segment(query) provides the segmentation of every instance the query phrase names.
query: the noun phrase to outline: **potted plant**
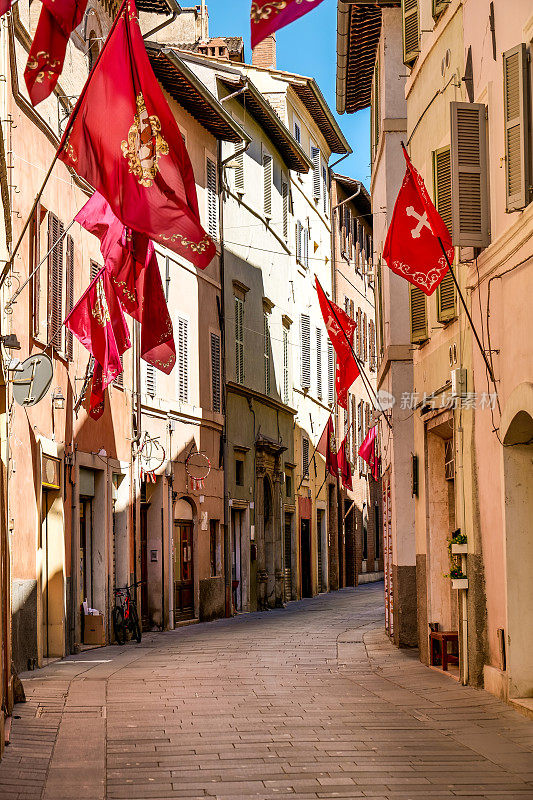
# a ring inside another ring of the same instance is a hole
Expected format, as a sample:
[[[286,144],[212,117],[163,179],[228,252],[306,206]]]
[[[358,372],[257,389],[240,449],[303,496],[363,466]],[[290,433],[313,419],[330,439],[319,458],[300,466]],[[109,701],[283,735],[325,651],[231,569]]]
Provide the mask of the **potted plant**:
[[[455,566],[451,568],[449,575],[452,581],[452,589],[468,589],[468,580],[467,576],[463,574],[462,569],[459,567]]]
[[[459,530],[456,530],[452,536],[450,543],[451,555],[457,555],[466,554],[468,551],[467,540],[467,536]]]

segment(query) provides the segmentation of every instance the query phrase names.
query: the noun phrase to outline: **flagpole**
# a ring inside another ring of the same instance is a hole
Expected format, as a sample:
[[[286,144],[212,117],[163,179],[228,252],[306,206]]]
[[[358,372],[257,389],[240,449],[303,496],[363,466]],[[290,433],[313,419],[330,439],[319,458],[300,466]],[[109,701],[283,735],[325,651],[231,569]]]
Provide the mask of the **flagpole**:
[[[458,294],[473,332],[475,338],[483,358],[493,385],[497,388],[492,368],[489,361],[484,348],[481,342],[470,313],[453,269],[442,241],[440,237],[437,237],[438,241],[443,253]]]

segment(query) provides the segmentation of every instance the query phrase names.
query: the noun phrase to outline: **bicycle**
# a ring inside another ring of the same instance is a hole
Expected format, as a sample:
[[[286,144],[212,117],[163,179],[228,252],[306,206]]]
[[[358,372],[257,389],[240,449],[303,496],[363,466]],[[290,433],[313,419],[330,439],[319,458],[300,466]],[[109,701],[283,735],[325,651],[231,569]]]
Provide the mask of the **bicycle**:
[[[129,632],[134,639],[140,644],[142,637],[142,633],[139,620],[136,603],[131,594],[131,590],[136,588],[141,583],[138,582],[129,586],[116,588],[115,591],[115,605],[112,612],[112,619],[115,638],[117,644],[121,645],[125,644]]]

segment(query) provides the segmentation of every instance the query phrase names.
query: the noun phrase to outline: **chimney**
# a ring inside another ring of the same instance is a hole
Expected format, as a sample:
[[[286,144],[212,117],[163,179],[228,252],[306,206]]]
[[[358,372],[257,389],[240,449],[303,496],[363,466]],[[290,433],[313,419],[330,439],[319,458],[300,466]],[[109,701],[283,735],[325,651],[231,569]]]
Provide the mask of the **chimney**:
[[[276,69],[276,36],[274,32],[261,41],[252,51],[252,65],[255,66],[270,69]]]

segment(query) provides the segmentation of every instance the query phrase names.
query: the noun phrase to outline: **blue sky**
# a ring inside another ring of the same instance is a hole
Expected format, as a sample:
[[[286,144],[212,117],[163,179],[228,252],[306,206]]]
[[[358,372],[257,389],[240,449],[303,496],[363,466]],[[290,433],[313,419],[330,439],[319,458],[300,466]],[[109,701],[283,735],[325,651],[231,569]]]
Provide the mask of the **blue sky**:
[[[336,34],[336,0],[324,0],[317,8],[277,33],[277,68],[315,77],[331,109],[335,114]],[[354,153],[337,168],[344,174],[362,181],[369,189],[369,111],[365,110],[356,114],[335,115]],[[251,0],[208,0],[210,36],[240,36],[244,37],[246,61],[250,61],[251,56],[250,41],[250,21],[249,16]],[[331,164],[340,156],[333,155]]]

